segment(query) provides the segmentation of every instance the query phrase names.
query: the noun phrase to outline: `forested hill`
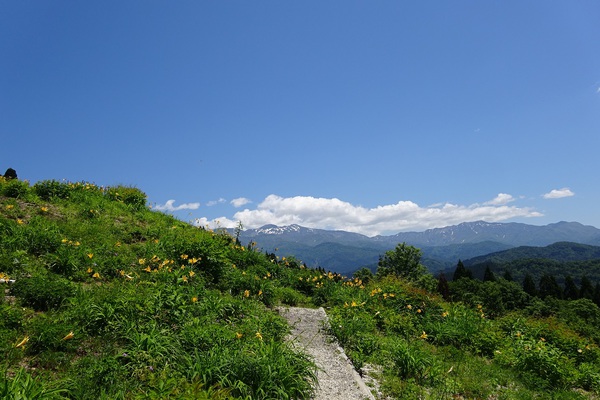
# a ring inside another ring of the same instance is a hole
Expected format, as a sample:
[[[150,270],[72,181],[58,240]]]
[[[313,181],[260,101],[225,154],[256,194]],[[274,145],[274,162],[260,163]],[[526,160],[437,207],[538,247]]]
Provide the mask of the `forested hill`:
[[[600,246],[595,246],[569,242],[558,242],[544,247],[522,246],[480,256],[463,261],[466,267],[487,262],[492,262],[500,264],[522,259],[548,259],[562,262],[573,261],[580,261],[600,259]]]
[[[557,281],[562,284],[567,276],[572,277],[577,284],[585,277],[594,282],[600,282],[600,247],[568,242],[560,242],[544,247],[536,247],[524,246],[469,259],[464,261],[464,265],[471,270],[475,278],[483,279],[487,267],[496,274],[501,275],[508,271],[515,281],[522,282],[527,273],[538,283],[543,275],[550,275],[555,277]]]

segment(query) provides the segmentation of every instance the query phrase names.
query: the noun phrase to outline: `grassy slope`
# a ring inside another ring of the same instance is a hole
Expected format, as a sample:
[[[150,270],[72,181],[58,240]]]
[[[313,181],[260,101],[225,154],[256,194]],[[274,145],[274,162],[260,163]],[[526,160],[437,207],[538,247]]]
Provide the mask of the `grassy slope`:
[[[3,280],[14,279],[14,284],[1,284],[9,292],[0,304],[0,350],[4,372],[0,377],[0,397],[15,398],[20,394],[41,398],[296,398],[309,397],[315,366],[303,355],[291,349],[283,340],[288,330],[284,320],[269,310],[274,303],[328,305],[332,331],[360,370],[367,363],[380,365],[384,390],[397,398],[585,398],[592,397],[600,387],[599,351],[596,342],[573,331],[555,317],[536,319],[513,312],[490,320],[482,307],[446,303],[438,297],[395,278],[367,281],[343,279],[340,275],[302,268],[296,260],[270,258],[249,246],[241,247],[231,237],[196,228],[146,208],[144,193],[128,187],[101,188],[87,183],[40,182],[33,186],[21,181],[0,181],[0,272]]]

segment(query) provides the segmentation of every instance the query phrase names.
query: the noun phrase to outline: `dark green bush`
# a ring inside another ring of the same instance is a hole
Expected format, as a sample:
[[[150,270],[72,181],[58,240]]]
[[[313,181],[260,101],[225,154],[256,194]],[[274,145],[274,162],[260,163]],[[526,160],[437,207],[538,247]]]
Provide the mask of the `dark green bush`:
[[[44,200],[49,201],[54,198],[65,199],[69,197],[70,191],[68,184],[64,183],[54,180],[46,180],[37,182],[33,186],[33,190],[35,194],[39,197]]]
[[[8,197],[15,198],[24,199],[28,197],[30,191],[30,187],[28,182],[15,179],[10,179],[12,180],[5,181],[0,188],[0,194]]]
[[[117,186],[115,187],[111,187],[106,190],[106,197],[114,201],[122,202],[130,206],[135,210],[140,210],[144,209],[146,205],[146,201],[147,197],[145,193],[140,190],[136,188],[123,186]]]
[[[67,299],[75,294],[76,288],[73,283],[55,274],[49,274],[45,276],[36,276],[28,278],[17,279],[10,291],[20,299],[23,305],[28,306],[37,311],[45,311],[53,309],[58,309],[63,303]]]

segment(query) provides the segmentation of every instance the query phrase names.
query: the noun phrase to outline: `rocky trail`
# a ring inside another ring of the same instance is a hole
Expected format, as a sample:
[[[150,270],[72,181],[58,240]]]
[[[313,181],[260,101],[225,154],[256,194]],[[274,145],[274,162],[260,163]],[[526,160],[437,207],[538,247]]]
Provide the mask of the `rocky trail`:
[[[287,319],[292,329],[290,340],[296,345],[300,347],[313,358],[318,368],[317,377],[318,383],[314,398],[316,400],[375,400],[365,382],[355,370],[342,349],[325,330],[328,319],[323,308],[315,309],[292,307],[278,307],[277,311]]]

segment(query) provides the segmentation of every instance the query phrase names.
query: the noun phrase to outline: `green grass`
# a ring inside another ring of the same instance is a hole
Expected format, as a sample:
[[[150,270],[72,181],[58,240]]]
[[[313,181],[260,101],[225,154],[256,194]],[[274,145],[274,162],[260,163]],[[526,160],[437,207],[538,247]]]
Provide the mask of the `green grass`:
[[[396,276],[378,277],[362,274],[354,279],[303,267],[301,261],[262,253],[254,244],[242,245],[229,235],[197,228],[147,207],[145,194],[134,187],[103,187],[84,182],[43,181],[32,186],[22,181],[0,179],[0,278],[16,282],[0,284],[6,295],[0,297],[0,398],[17,399],[166,399],[286,399],[309,398],[314,387],[316,370],[312,360],[284,341],[290,327],[271,307],[278,305],[326,306],[331,329],[359,371],[367,364],[379,365],[382,389],[393,398],[569,399],[596,398],[600,389],[600,354],[597,330],[587,322],[599,320],[600,312],[592,302],[561,303],[538,319],[525,309],[499,313],[478,304],[451,303]]]

